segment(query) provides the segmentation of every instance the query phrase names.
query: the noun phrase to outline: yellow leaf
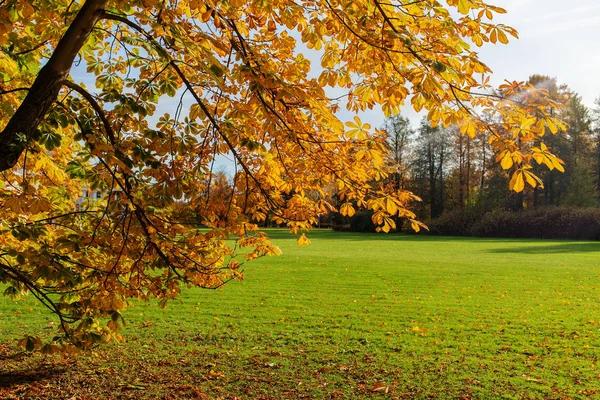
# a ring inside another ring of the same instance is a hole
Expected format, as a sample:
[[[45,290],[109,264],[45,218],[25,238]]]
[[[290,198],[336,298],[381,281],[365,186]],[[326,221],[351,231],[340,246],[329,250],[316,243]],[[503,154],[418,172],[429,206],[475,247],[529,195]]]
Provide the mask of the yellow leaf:
[[[473,139],[476,135],[477,130],[477,126],[475,122],[470,119],[466,119],[460,126],[460,131],[462,134],[466,134]]]
[[[389,226],[391,230],[392,229],[396,229],[396,224],[393,220],[393,219],[386,217],[385,220],[385,224]]]
[[[394,202],[394,201],[389,198],[386,198],[385,200],[386,208],[387,212],[391,215],[393,215],[397,213],[398,209],[397,205]]]
[[[513,161],[511,153],[508,151],[506,151],[504,156],[502,159],[501,163],[501,167],[505,170],[510,169],[513,165]]]
[[[419,93],[418,95],[412,97],[411,102],[413,105],[413,107],[416,112],[420,112],[422,109],[426,101],[423,95]]]
[[[46,199],[38,196],[37,195],[29,205],[29,211],[33,214],[42,213],[40,212],[45,212],[51,209],[51,203]]]
[[[506,44],[508,44],[508,39],[505,33],[500,29],[497,30],[498,34],[498,39],[501,43]]]
[[[563,166],[564,162],[556,157],[554,156],[552,156],[551,160],[554,167],[555,168],[559,171],[561,172],[565,172],[565,170]]]
[[[552,134],[556,134],[558,132],[559,128],[558,126],[553,119],[549,118],[546,121],[546,123]]]
[[[527,183],[531,186],[535,188],[539,185],[542,189],[543,188],[543,184],[541,180],[535,175],[532,173],[528,171],[523,171]]]
[[[340,210],[340,214],[344,216],[352,217],[355,213],[355,210],[353,206],[349,203],[345,203],[341,206]]]
[[[470,7],[471,6],[470,1],[466,0],[459,0],[458,3],[458,10],[460,13],[465,15],[469,13]]]
[[[513,175],[509,184],[509,189],[519,193],[524,190],[525,184],[525,183],[522,170],[517,170]]]
[[[363,124],[357,115],[354,118],[354,123],[350,122],[346,122],[346,126],[350,128],[345,134],[350,138],[364,139],[368,135],[368,130],[372,127],[368,124]]]
[[[4,207],[16,213],[21,213],[25,207],[27,207],[25,201],[26,200],[21,197],[15,196],[9,196],[4,202]]]
[[[283,254],[282,250],[277,246],[273,246],[269,247],[269,255],[274,255],[279,256]]]
[[[411,228],[416,232],[418,232],[422,229],[421,228],[428,230],[430,229],[424,224],[423,223],[413,219],[410,219],[411,224]]]
[[[299,238],[298,236],[297,242],[298,246],[309,246],[311,242],[310,241],[303,233]]]

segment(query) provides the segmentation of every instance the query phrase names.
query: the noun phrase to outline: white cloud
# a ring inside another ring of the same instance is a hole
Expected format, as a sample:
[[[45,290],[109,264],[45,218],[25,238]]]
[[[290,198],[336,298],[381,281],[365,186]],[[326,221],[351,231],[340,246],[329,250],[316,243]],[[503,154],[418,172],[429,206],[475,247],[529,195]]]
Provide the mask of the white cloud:
[[[507,9],[508,13],[497,20],[520,30],[520,38],[506,46],[488,46],[480,52],[482,58],[494,71],[494,81],[498,83],[506,78],[522,80],[535,73],[556,77],[560,83],[565,83],[582,96],[585,104],[589,106],[593,105],[594,98],[600,96],[600,59],[596,53],[600,48],[600,2],[596,0],[576,0],[571,7],[562,0],[488,0],[493,4]]]

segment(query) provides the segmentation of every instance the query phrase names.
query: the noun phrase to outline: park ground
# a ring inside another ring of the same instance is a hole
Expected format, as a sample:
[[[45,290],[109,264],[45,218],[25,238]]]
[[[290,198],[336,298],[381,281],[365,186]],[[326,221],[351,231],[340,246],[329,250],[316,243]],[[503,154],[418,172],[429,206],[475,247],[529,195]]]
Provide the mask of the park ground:
[[[362,398],[587,399],[600,398],[600,243],[563,241],[483,239],[341,233],[326,231],[310,232],[311,247],[297,247],[295,238],[280,229],[268,231],[285,255],[265,258],[246,266],[244,281],[230,283],[220,290],[187,290],[164,310],[153,304],[137,303],[126,311],[125,342],[105,345],[75,359],[29,354],[18,349],[15,341],[29,331],[51,336],[57,325],[31,300],[16,302],[0,296],[0,398],[184,398],[229,399]]]

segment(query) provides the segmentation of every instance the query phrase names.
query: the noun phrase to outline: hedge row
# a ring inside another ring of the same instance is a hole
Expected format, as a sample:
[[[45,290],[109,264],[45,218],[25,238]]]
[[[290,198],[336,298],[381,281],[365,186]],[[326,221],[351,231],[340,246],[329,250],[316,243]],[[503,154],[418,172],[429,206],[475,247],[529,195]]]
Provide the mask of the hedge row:
[[[496,210],[484,213],[469,209],[452,211],[433,221],[429,224],[430,234],[443,235],[489,237],[518,238],[576,239],[593,240],[600,240],[600,209],[594,208],[580,208],[552,207],[517,212],[513,211]]]
[[[373,214],[371,211],[362,211],[357,213],[350,218],[346,217],[337,218],[334,224],[332,224],[332,229],[335,231],[358,232],[375,232],[376,230],[371,218]]]
[[[434,235],[519,238],[575,239],[592,240],[600,240],[600,209],[590,208],[547,207],[533,210],[517,211],[496,210],[488,212],[484,212],[474,209],[455,210],[444,214],[439,218],[429,223],[429,233]],[[372,212],[359,212],[350,219],[349,224],[333,226],[335,230],[343,230],[357,232],[375,232],[375,227],[371,220]],[[401,230],[410,232],[410,228]]]

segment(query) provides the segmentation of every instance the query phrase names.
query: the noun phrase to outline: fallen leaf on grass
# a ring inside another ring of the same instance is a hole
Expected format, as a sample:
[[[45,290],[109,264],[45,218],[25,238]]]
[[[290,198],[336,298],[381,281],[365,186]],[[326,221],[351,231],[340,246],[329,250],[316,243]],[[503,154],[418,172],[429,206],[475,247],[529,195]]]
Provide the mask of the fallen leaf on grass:
[[[377,381],[369,390],[372,392],[381,392],[388,393],[389,391],[389,386],[385,385],[384,383],[378,382]]]
[[[536,382],[542,382],[538,379],[534,378],[527,376],[529,375],[523,374],[522,377],[525,378],[526,381],[534,382],[538,383]]]
[[[119,384],[118,386],[124,389],[142,390],[146,389],[146,385],[135,383],[122,383],[124,384]]]
[[[218,372],[211,369],[208,374],[209,379],[217,379],[222,378],[225,376],[222,372]]]

